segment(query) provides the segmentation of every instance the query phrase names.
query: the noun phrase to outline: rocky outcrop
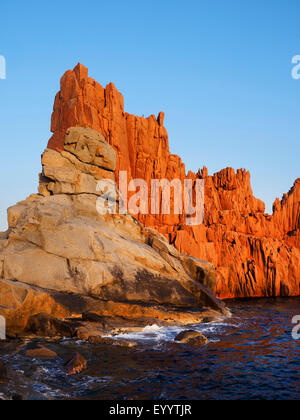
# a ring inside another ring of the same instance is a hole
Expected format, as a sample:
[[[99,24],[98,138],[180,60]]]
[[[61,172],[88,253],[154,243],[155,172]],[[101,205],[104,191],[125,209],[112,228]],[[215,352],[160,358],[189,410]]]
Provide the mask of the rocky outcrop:
[[[180,342],[184,344],[188,344],[192,346],[202,346],[208,343],[208,339],[202,334],[196,331],[190,330],[188,331],[184,331],[177,335],[175,339],[176,342]]]
[[[180,252],[186,253],[212,262],[217,267],[217,282],[215,292],[220,298],[247,297],[296,296],[300,294],[300,255],[298,239],[299,235],[299,181],[296,181],[293,189],[282,201],[276,200],[274,207],[274,215],[270,216],[264,213],[264,204],[253,197],[250,182],[250,174],[245,171],[234,171],[227,168],[211,177],[204,173],[206,198],[205,205],[206,209],[204,226],[194,227],[181,226],[170,236],[172,242]]]
[[[217,269],[217,281],[214,289],[217,295],[223,298],[261,296],[291,296],[300,294],[300,209],[300,180],[296,181],[291,191],[280,200],[275,200],[273,217],[266,214],[264,202],[255,198],[251,188],[249,171],[241,170],[235,171],[229,167],[210,177],[205,167],[196,174],[190,172],[186,175],[185,167],[180,158],[170,153],[167,131],[164,126],[164,114],[142,118],[124,112],[124,99],[112,83],[105,88],[88,76],[88,70],[80,64],[72,71],[67,71],[61,80],[61,89],[55,100],[51,129],[53,133],[48,146],[51,150],[64,152],[64,136],[69,127],[73,126],[93,128],[102,134],[117,152],[116,175],[120,169],[128,171],[128,181],[132,178],[143,178],[150,184],[150,179],[205,179],[205,220],[203,225],[191,227],[185,225],[185,215],[140,215],[139,220],[144,225],[156,229],[167,237],[168,241],[181,252],[213,263]]]
[[[77,316],[86,312],[93,312],[103,317],[117,316],[134,321],[141,320],[146,324],[151,321],[166,323],[189,323],[201,320],[207,314],[205,309],[228,315],[226,308],[213,294],[210,289],[214,289],[216,280],[215,270],[211,264],[182,255],[158,232],[144,227],[130,215],[99,214],[98,209],[99,194],[104,192],[97,185],[99,180],[113,181],[117,155],[98,132],[84,128],[69,128],[65,135],[65,140],[61,151],[46,149],[42,157],[43,170],[40,179],[39,193],[8,209],[8,219],[9,229],[1,238],[0,303],[0,314],[5,316],[10,333],[21,331],[27,328],[34,333],[35,315],[42,314],[60,319]],[[57,321],[48,324],[48,330],[57,330]],[[74,334],[68,330],[64,334],[68,336]]]

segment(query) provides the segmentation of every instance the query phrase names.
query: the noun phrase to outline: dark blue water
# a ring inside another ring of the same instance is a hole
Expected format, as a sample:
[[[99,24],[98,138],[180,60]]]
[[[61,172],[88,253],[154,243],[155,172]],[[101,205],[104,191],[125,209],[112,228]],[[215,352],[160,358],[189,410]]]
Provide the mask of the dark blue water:
[[[134,349],[91,345],[66,341],[59,343],[48,343],[48,346],[57,352],[61,358],[55,361],[42,362],[29,360],[19,355],[0,353],[0,357],[12,366],[17,372],[14,384],[10,384],[10,389],[3,392],[11,392],[13,388],[29,399],[38,398],[52,399],[56,398],[77,399],[223,399],[264,399],[275,400],[300,399],[300,340],[296,341],[292,337],[292,320],[295,315],[300,315],[300,298],[293,299],[268,299],[228,302],[234,316],[227,322],[194,327],[209,337],[209,344],[201,348],[193,348],[172,342],[179,330],[175,328],[167,329],[153,328],[128,337],[139,340],[139,346]],[[88,360],[89,366],[86,372],[76,377],[67,377],[62,369],[62,360],[66,355],[75,350],[80,351]]]

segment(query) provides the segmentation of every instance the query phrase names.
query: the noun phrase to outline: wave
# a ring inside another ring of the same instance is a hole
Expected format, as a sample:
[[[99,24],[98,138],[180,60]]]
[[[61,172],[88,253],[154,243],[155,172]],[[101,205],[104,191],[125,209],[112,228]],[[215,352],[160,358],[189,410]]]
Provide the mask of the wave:
[[[110,338],[118,340],[131,340],[143,343],[160,342],[160,341],[169,342],[174,342],[175,338],[180,332],[185,331],[191,329],[199,332],[207,336],[209,342],[214,342],[219,341],[218,335],[219,337],[229,327],[237,328],[240,327],[240,324],[236,324],[225,322],[213,322],[215,323],[203,324],[198,324],[187,326],[178,326],[160,327],[156,324],[147,326],[141,331],[137,331],[125,333],[122,333],[116,336],[110,336]]]

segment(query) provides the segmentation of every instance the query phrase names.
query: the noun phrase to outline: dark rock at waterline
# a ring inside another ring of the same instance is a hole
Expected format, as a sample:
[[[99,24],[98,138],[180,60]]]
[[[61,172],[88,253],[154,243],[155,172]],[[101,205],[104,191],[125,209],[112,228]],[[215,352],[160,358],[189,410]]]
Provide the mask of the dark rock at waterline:
[[[88,340],[90,343],[95,344],[117,345],[116,346],[131,348],[137,346],[137,343],[133,341],[125,340],[117,340],[96,335],[97,336],[90,336]]]
[[[67,337],[73,337],[75,334],[75,327],[72,323],[68,322],[58,319],[46,314],[41,313],[31,317],[28,321],[26,328],[26,332],[37,335],[37,336],[52,337],[62,336]]]
[[[202,334],[196,331],[191,330],[189,331],[184,331],[179,334],[175,339],[176,342],[180,342],[186,344],[188,344],[194,346],[200,346],[204,345],[208,343],[208,339]]]
[[[68,374],[69,375],[73,375],[81,373],[81,372],[87,368],[87,362],[83,356],[80,353],[76,352],[70,356],[66,362],[64,366]]]
[[[29,357],[37,359],[53,359],[58,357],[56,353],[46,347],[45,347],[41,345],[30,345],[32,346],[28,346],[25,350],[25,354],[28,358]]]
[[[8,374],[7,369],[3,362],[1,360],[0,363],[0,384],[7,384],[9,382],[8,378]]]
[[[210,323],[219,322],[220,320],[219,318],[213,317],[205,317],[207,318],[203,318],[202,323],[206,324]]]
[[[86,322],[88,322],[102,324],[103,328],[105,328],[107,324],[107,318],[99,315],[97,313],[93,312],[87,312],[82,314],[82,320]]]

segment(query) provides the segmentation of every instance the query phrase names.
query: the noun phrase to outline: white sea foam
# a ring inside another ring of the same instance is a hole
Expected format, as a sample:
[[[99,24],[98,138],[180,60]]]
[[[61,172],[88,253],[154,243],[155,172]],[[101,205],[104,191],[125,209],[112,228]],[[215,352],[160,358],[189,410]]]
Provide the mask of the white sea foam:
[[[147,343],[155,343],[163,341],[164,342],[173,342],[176,337],[180,332],[190,329],[197,331],[207,336],[210,342],[215,342],[219,341],[220,336],[225,332],[228,327],[236,328],[239,326],[229,323],[220,321],[220,322],[211,323],[207,324],[199,324],[187,326],[180,326],[160,327],[157,325],[150,325],[145,327],[142,331],[124,333],[110,338],[112,338],[121,340],[124,339]]]
[[[143,332],[146,332],[157,331],[161,329],[162,328],[155,324],[153,325],[149,326],[151,325],[145,327],[143,330]]]

